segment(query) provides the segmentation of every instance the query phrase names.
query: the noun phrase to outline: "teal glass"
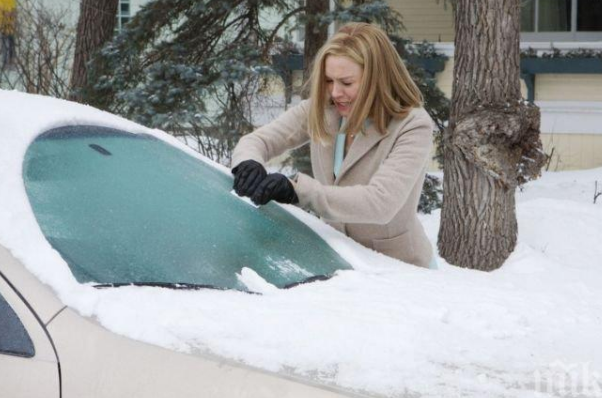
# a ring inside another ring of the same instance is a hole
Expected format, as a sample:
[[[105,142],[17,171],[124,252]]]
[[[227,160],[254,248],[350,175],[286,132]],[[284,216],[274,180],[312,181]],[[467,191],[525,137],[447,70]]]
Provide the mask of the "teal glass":
[[[51,130],[38,137],[29,147],[24,162],[24,181],[31,205],[42,231],[50,243],[63,256],[78,282],[105,285],[146,284],[213,287],[223,289],[249,290],[236,277],[243,267],[251,268],[267,281],[280,288],[331,276],[338,270],[352,268],[311,229],[275,204],[255,208],[231,194],[232,178],[207,164],[160,140],[148,135],[138,135],[96,126],[74,126]]]

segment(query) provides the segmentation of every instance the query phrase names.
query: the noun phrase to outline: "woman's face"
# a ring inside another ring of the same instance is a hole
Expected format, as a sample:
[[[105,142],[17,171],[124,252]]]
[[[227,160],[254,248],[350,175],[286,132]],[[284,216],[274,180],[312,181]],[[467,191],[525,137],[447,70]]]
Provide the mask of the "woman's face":
[[[363,68],[354,61],[347,57],[343,56],[328,55],[325,61],[325,74],[328,91],[331,99],[334,103],[339,114],[345,117],[349,116],[351,110],[354,102],[358,95],[360,85],[363,72]]]

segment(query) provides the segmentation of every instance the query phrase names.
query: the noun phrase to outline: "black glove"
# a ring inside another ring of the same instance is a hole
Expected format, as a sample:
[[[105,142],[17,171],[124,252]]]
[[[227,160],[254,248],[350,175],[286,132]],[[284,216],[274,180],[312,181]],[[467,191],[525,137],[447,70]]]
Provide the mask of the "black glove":
[[[232,169],[232,173],[234,176],[233,190],[240,196],[251,196],[255,191],[258,186],[266,177],[267,173],[265,169],[259,162],[252,160],[245,160]]]
[[[290,180],[282,174],[278,173],[274,173],[268,175],[259,185],[251,197],[251,200],[257,205],[266,205],[271,199],[281,203],[294,204],[299,202],[298,197]]]

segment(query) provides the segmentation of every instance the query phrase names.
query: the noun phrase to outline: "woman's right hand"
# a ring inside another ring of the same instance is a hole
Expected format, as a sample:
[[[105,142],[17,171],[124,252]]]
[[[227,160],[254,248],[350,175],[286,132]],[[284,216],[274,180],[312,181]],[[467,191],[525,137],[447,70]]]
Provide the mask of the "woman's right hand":
[[[266,170],[259,162],[252,160],[246,160],[239,163],[235,168],[231,169],[234,176],[234,181],[233,188],[238,196],[251,196],[262,181],[266,178],[267,174]]]

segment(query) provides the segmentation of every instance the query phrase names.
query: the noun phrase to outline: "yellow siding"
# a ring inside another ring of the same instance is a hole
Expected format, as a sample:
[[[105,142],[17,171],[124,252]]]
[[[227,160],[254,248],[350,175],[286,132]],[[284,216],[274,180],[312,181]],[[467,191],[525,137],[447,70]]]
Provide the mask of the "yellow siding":
[[[262,94],[274,96],[275,95],[280,95],[284,96],[284,83],[281,77],[273,75],[266,78],[265,84],[262,90]]]
[[[293,83],[293,88],[297,90],[301,90],[303,83],[303,71],[302,71],[296,70],[298,71],[293,71],[292,77]]]
[[[602,101],[602,74],[542,74],[536,75],[535,82],[535,99],[542,101]]]
[[[436,75],[437,86],[441,89],[447,98],[451,98],[452,93],[453,77],[453,72],[454,62],[452,58],[449,58],[446,63],[444,70]]]
[[[447,60],[444,70],[436,75],[437,86],[441,89],[447,98],[451,98],[452,92],[453,78],[453,74],[454,60],[451,58]],[[521,78],[521,92],[523,97],[526,98],[527,96],[527,88],[525,83]]]
[[[545,153],[552,154],[549,171],[584,169],[602,167],[602,135],[590,134],[542,134],[541,137]]]
[[[432,158],[435,154],[435,153],[434,149],[431,154],[431,161],[428,166],[427,169],[429,172],[439,171],[440,169],[439,164],[434,160],[432,160]]]
[[[403,36],[411,37],[414,41],[420,41],[425,40],[437,42],[453,42],[454,34],[453,16],[451,2],[448,0],[446,6],[444,0],[389,0],[388,2],[391,7],[402,15],[406,30],[403,34]]]
[[[587,169],[602,167],[602,135],[598,134],[550,134],[542,133],[541,138],[544,151],[546,154],[551,155],[551,159],[547,170],[552,171]],[[429,164],[429,171],[434,171],[439,170],[437,163],[433,161]],[[434,150],[432,155],[434,156]]]
[[[272,75],[267,78],[266,83],[261,92],[265,95],[280,95],[284,96],[285,90],[284,83],[281,77],[276,75]],[[294,94],[298,94],[300,92],[303,81],[303,71],[293,71],[292,77],[293,91]]]

